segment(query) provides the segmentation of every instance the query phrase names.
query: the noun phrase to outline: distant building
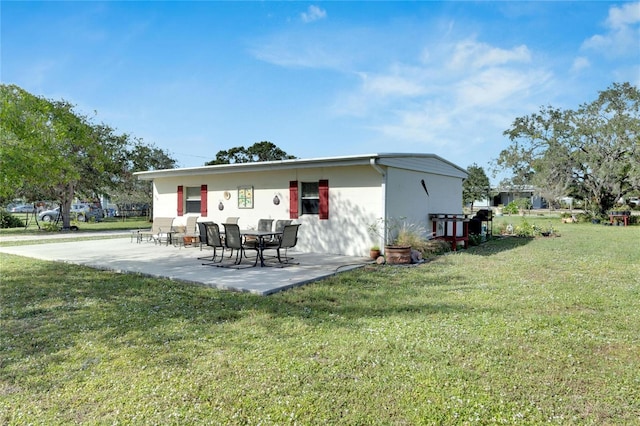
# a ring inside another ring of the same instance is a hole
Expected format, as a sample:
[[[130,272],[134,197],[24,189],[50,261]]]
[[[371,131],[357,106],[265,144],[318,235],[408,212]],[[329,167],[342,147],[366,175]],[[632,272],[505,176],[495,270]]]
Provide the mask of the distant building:
[[[494,195],[492,201],[492,206],[504,205],[505,206],[509,204],[509,203],[518,199],[526,198],[530,201],[533,209],[543,209],[548,207],[547,201],[542,197],[536,194],[536,188],[532,186],[524,186],[516,188],[496,188],[491,190]]]
[[[490,193],[494,194],[491,199],[475,200],[473,206],[475,211],[481,208],[497,207],[501,205],[505,206],[513,201],[524,198],[528,199],[531,203],[533,209],[541,209],[548,208],[548,203],[546,199],[536,194],[536,189],[532,186],[526,186],[518,188],[492,188]]]

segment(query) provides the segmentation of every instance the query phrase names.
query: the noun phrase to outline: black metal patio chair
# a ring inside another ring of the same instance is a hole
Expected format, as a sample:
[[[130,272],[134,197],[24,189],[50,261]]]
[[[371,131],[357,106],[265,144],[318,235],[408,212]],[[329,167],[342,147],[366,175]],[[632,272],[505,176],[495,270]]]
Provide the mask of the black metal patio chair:
[[[213,248],[213,255],[209,263],[203,263],[203,265],[213,265],[222,262],[224,255],[224,249],[225,247],[221,239],[220,233],[218,225],[212,222],[205,222],[204,226],[206,230],[206,245]],[[216,262],[217,248],[221,249],[220,259]],[[202,257],[197,259],[203,259]]]
[[[237,266],[241,264],[244,257],[246,257],[246,250],[255,250],[256,254],[254,262],[252,266],[256,266],[259,258],[260,253],[258,247],[254,244],[245,244],[242,237],[239,226],[235,224],[224,223],[223,225],[225,234],[224,243],[225,248],[237,251],[236,252],[236,257],[233,266]],[[228,266],[223,264],[218,264],[218,266]]]
[[[292,263],[293,257],[287,257],[287,250],[296,246],[298,239],[298,230],[301,224],[289,224],[284,226],[282,236],[275,241],[264,244],[263,254],[265,250],[276,250],[276,256],[271,257],[276,257],[281,265],[289,264],[293,265],[299,263]],[[284,250],[284,255],[280,252]]]

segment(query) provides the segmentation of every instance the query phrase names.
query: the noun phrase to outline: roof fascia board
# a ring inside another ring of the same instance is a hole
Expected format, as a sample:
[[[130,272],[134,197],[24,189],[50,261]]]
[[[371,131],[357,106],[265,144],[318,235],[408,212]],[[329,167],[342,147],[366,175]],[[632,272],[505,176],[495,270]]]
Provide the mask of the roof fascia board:
[[[411,154],[403,153],[401,154],[380,154],[380,160],[378,164],[387,166],[391,166],[408,170],[425,172],[435,174],[439,174],[447,176],[453,176],[465,179],[468,177],[468,172],[464,169],[453,163],[435,154]],[[403,167],[394,162],[392,165],[390,161],[385,161],[385,158],[392,159],[404,158],[425,159],[434,159],[454,169],[459,172],[454,174],[448,173],[439,173],[430,169],[418,169],[410,167]]]
[[[268,171],[309,168],[328,167],[341,167],[358,165],[369,166],[371,158],[377,158],[377,154],[362,156],[352,156],[285,160],[249,163],[239,163],[176,169],[157,170],[140,172],[133,173],[139,180],[152,180],[156,178],[193,176],[204,175]]]
[[[370,166],[372,160],[380,165],[385,166],[385,158],[391,159],[408,158],[423,158],[436,159],[460,171],[467,177],[466,170],[436,155],[432,154],[383,153],[379,154],[371,154],[348,156],[284,160],[248,163],[239,163],[174,169],[158,170],[139,172],[133,173],[139,180],[152,180],[158,178],[194,176],[218,174],[239,173],[297,169],[325,167],[340,167],[360,165]]]

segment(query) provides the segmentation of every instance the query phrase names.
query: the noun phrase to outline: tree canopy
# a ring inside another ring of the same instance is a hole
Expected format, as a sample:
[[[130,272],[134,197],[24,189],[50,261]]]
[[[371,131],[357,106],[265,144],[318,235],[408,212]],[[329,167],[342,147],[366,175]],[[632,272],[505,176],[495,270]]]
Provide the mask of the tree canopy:
[[[62,207],[63,227],[69,228],[71,204],[76,196],[93,200],[112,191],[121,190],[128,184],[134,187],[132,173],[138,166],[143,170],[154,164],[152,160],[141,160],[158,154],[156,149],[147,147],[138,140],[133,140],[128,134],[118,134],[107,124],[95,124],[87,117],[76,112],[73,105],[65,101],[54,101],[33,95],[15,85],[0,85],[0,160],[2,164],[0,198],[4,200],[21,197],[31,201],[40,200],[58,201]],[[174,162],[167,157],[162,159],[171,167]]]
[[[170,169],[176,167],[176,161],[165,151],[156,147],[152,144],[144,143],[142,139],[132,138],[128,148],[125,153],[125,157],[118,162],[122,166],[117,176],[120,183],[108,193],[110,200],[119,205],[125,203],[135,203],[152,205],[152,182],[139,180],[132,174],[135,172],[151,170]]]
[[[463,183],[463,204],[470,204],[473,211],[473,205],[476,200],[481,200],[490,197],[490,182],[483,168],[474,163],[467,167],[468,176]]]
[[[296,157],[288,154],[271,142],[266,141],[258,142],[247,148],[243,146],[231,148],[232,149],[218,151],[214,160],[205,163],[205,165],[231,164],[236,163],[244,163],[266,161],[272,161],[290,159],[295,159]]]
[[[496,162],[497,168],[512,171],[514,184],[530,184],[557,196],[571,195],[584,199],[594,213],[603,214],[614,206],[615,202],[625,195],[640,190],[640,150],[639,146],[640,130],[640,91],[629,83],[615,83],[606,90],[602,91],[594,102],[582,104],[577,110],[563,110],[549,106],[541,108],[539,113],[517,118],[509,129],[503,133],[511,140],[510,146],[501,152]]]

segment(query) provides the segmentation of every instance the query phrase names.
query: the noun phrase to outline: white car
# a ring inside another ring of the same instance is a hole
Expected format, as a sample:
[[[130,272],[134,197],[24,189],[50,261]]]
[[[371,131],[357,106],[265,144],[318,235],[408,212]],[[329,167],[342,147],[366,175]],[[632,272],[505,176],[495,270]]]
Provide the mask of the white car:
[[[31,213],[35,211],[35,208],[33,204],[23,204],[12,207],[11,207],[9,211],[13,213]]]

